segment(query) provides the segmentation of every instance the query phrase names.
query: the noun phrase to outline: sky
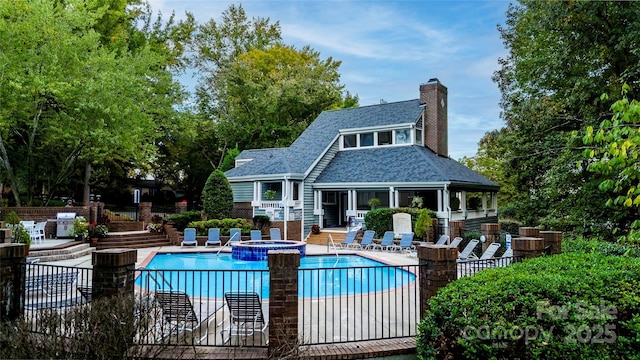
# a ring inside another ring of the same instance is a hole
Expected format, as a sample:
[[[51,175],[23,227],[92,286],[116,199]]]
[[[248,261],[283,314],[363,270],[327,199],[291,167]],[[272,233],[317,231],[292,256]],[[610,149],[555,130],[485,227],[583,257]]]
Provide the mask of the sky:
[[[222,13],[232,4],[242,5],[248,18],[269,18],[271,23],[279,22],[284,43],[300,49],[306,45],[319,52],[321,59],[331,58],[340,61],[340,83],[353,95],[358,95],[360,106],[415,99],[419,97],[419,85],[437,77],[448,90],[449,113],[448,117],[450,158],[458,160],[464,156],[470,157],[476,155],[478,142],[486,132],[503,127],[504,123],[500,118],[500,91],[492,79],[493,73],[499,69],[498,59],[508,56],[496,26],[505,22],[509,0],[482,1],[460,0],[438,1],[433,0],[377,1],[345,0],[296,0],[262,1],[255,0],[240,2],[209,0],[149,0],[153,10],[167,16],[175,11],[177,18],[184,18],[185,12],[191,12],[201,25],[211,19],[219,21]],[[194,87],[195,81],[189,76],[180,80],[189,88]]]

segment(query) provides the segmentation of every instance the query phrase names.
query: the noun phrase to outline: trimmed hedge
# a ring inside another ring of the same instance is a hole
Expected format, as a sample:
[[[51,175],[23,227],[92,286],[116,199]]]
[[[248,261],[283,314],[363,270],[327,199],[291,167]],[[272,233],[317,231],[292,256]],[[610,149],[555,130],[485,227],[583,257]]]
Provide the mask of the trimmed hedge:
[[[202,221],[195,221],[188,224],[188,227],[192,227],[196,229],[196,234],[200,236],[207,236],[209,228],[219,228],[221,236],[229,236],[231,228],[241,228],[241,235],[249,235],[252,228],[251,224],[247,220],[243,218],[228,218],[226,219],[214,219]]]
[[[430,308],[418,327],[417,347],[419,356],[426,359],[450,359],[467,358],[490,359],[514,358],[527,359],[605,359],[640,358],[640,259],[589,253],[569,253],[528,260],[508,267],[483,271],[471,277],[465,277],[448,285],[429,301]]]
[[[202,214],[198,211],[186,211],[179,214],[175,214],[171,215],[166,218],[167,223],[171,224],[179,231],[183,231],[187,227],[190,222],[198,221],[202,219]]]
[[[366,230],[373,230],[376,232],[376,236],[380,237],[387,231],[393,231],[393,215],[396,213],[407,213],[411,215],[412,224],[415,226],[418,217],[420,213],[420,209],[410,208],[379,208],[367,212],[364,219]],[[430,218],[435,218],[436,214],[432,210],[428,210]]]

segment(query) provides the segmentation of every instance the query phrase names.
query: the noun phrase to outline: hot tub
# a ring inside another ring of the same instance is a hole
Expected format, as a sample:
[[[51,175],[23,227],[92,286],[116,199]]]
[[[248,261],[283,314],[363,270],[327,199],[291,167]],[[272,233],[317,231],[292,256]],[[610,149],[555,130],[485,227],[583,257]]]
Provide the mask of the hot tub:
[[[300,253],[300,257],[304,257],[306,252],[306,243],[298,241],[274,240],[253,240],[249,241],[245,241],[233,244],[232,251],[232,259],[251,261],[260,261],[267,260],[268,256],[268,251],[273,250],[298,250]]]

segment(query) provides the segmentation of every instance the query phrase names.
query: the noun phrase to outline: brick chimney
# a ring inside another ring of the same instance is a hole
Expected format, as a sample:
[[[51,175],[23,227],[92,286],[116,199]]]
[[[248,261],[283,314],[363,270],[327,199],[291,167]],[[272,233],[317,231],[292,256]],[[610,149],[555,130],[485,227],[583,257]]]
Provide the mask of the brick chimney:
[[[441,156],[448,157],[448,119],[447,110],[448,106],[447,95],[447,88],[441,84],[437,78],[432,78],[425,84],[420,84],[420,103],[426,105],[424,115],[423,144],[430,149]]]

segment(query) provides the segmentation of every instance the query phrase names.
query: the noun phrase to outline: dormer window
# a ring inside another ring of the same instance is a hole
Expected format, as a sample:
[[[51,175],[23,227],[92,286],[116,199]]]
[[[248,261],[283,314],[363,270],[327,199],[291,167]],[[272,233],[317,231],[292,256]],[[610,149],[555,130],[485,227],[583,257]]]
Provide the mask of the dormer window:
[[[349,134],[343,136],[343,148],[352,148],[357,147],[357,138],[356,134]]]
[[[401,129],[395,131],[395,143],[398,144],[406,144],[411,143],[411,136],[410,138],[411,133],[409,129]]]
[[[374,144],[374,133],[362,133],[364,134],[360,134],[360,146],[363,147],[373,146]]]
[[[419,131],[414,131],[412,127],[405,127],[407,128],[391,129],[381,129],[378,131],[373,131],[370,129],[361,129],[367,132],[345,133],[342,134],[341,149],[352,149],[370,147],[388,146],[395,145],[410,145],[414,143],[414,135]],[[415,143],[421,143],[416,138]]]
[[[377,144],[380,145],[388,145],[392,144],[392,132],[390,131],[380,131],[382,132],[378,132],[378,140]]]

